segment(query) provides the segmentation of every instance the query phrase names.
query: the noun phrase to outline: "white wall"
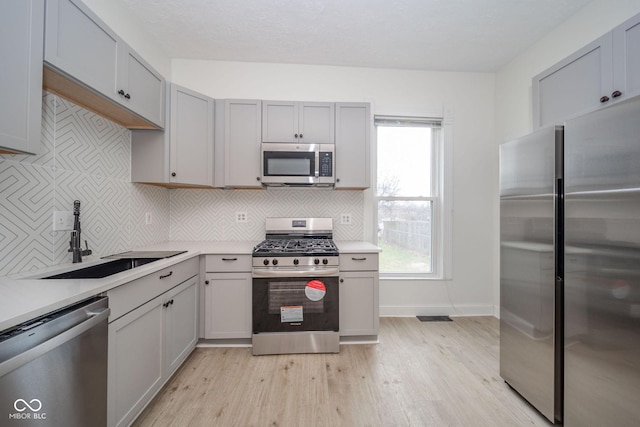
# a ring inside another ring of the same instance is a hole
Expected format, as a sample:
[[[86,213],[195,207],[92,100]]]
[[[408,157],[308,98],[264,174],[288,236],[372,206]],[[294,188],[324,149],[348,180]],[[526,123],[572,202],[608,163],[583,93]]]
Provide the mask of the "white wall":
[[[445,109],[453,118],[454,209],[453,220],[453,281],[382,281],[380,289],[381,314],[385,315],[446,314],[494,314],[494,253],[487,249],[494,247],[495,212],[497,155],[495,151],[494,118],[494,75],[489,73],[430,72],[384,69],[186,60],[173,60],[172,74],[174,82],[216,98],[238,98],[321,101],[371,101],[373,114],[441,114]],[[368,205],[362,208],[371,213]]]
[[[496,73],[496,146],[493,150],[497,151],[497,145],[505,140],[526,134],[532,130],[532,77],[609,31],[629,18],[640,12],[640,0],[595,0],[548,35],[516,58]],[[496,287],[494,293],[497,297],[495,304],[499,306],[499,256],[495,256],[497,264],[494,269],[497,275],[494,282]],[[496,232],[494,252],[499,255],[498,215],[493,228]],[[498,212],[498,201],[496,197],[494,210]],[[494,180],[497,186],[497,174]]]

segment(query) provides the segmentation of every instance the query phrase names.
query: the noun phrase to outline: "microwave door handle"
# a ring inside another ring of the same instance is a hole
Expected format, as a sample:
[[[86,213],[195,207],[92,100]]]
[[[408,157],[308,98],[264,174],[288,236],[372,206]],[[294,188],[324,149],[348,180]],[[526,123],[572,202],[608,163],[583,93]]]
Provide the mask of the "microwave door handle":
[[[319,178],[319,165],[320,155],[319,148],[315,150],[315,181],[317,182]]]

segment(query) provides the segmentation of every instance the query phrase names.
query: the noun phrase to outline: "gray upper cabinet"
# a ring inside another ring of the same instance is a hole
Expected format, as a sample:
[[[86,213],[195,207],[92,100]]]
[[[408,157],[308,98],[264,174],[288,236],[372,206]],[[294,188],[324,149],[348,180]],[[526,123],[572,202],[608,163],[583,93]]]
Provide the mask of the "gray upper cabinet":
[[[640,93],[640,13],[573,54],[534,77],[532,81],[533,115],[533,129],[553,124],[559,124],[568,119],[611,104]]]
[[[170,111],[166,130],[132,130],[131,170],[132,182],[160,184],[169,187],[186,187],[193,186],[214,187],[213,169],[214,161],[214,100],[202,94],[174,84],[168,84],[167,111]]]
[[[640,94],[640,13],[617,27],[613,31],[614,84],[613,89],[621,92],[619,99],[628,98]]]
[[[600,99],[606,94],[610,94],[613,75],[612,70],[612,38],[610,33],[595,41],[548,69],[534,77],[532,82],[533,98],[533,129],[552,124],[559,124],[570,117],[596,109],[601,105]]]
[[[117,85],[119,101],[128,108],[160,127],[165,127],[165,82],[162,76],[156,71],[128,46],[124,45],[118,50],[121,57],[119,61]]]
[[[0,63],[0,92],[2,96],[0,100],[0,153],[16,153],[37,154],[41,145],[42,83],[42,66],[44,19],[44,0],[3,0],[0,4],[0,55],[3,59]]]
[[[261,188],[260,175],[261,110],[261,100],[225,100],[224,107],[224,185],[228,187]]]
[[[262,101],[262,142],[294,143],[298,142],[324,144],[335,143],[335,121],[334,112],[335,104],[331,103],[309,102],[269,101]]]
[[[336,178],[335,188],[347,189],[356,188],[361,189],[370,187],[370,130],[371,124],[369,103],[336,103],[336,127],[335,134]]]
[[[154,126],[145,127],[164,127],[164,80],[160,74],[154,70],[86,6],[80,0],[47,0],[45,23],[45,48],[44,55],[45,65],[72,81],[66,82],[55,75],[51,77],[45,72],[45,86],[52,86],[54,91],[98,112],[106,111],[109,115],[109,107],[92,98],[92,91],[119,105],[123,106]],[[145,128],[144,124],[127,126]],[[115,117],[106,116],[118,122],[118,113]],[[84,93],[81,89],[89,89],[88,93]]]

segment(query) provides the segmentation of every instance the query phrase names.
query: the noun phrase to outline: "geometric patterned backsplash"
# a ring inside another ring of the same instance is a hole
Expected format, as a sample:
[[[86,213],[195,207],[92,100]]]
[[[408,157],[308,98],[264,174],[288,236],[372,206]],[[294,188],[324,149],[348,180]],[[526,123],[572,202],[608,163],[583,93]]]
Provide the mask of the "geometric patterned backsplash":
[[[82,238],[98,257],[168,240],[261,240],[264,236],[264,222],[266,217],[289,216],[331,217],[334,221],[334,237],[338,240],[361,240],[363,235],[363,192],[316,189],[225,190],[183,189],[166,189],[161,187],[130,183],[131,131],[46,91],[43,95],[42,128],[42,152],[37,155],[0,155],[0,276],[71,262],[68,231],[52,231],[52,211],[72,211],[74,199],[81,200]],[[351,225],[340,224],[341,214],[351,214]],[[246,213],[246,222],[236,222],[237,212]],[[147,211],[152,215],[151,225],[144,224]]]
[[[49,93],[43,93],[42,152],[36,156],[24,155],[0,155],[0,276],[71,262],[69,250],[70,231],[52,231],[52,211],[73,211],[73,200],[81,200],[81,223],[83,246],[85,239],[97,257],[131,249],[133,245],[154,243],[167,240],[169,235],[169,194],[166,189],[130,183],[130,131],[76,105]],[[143,225],[145,212],[152,212],[153,223],[148,226]]]
[[[287,189],[275,188],[266,190],[219,190],[185,189],[171,190],[171,207],[170,240],[260,240],[264,238],[264,225],[266,217],[328,217],[333,218],[335,240],[363,240],[363,192],[322,189]],[[351,214],[351,225],[341,224],[340,218],[343,214]],[[236,222],[237,213],[246,213],[246,222]]]

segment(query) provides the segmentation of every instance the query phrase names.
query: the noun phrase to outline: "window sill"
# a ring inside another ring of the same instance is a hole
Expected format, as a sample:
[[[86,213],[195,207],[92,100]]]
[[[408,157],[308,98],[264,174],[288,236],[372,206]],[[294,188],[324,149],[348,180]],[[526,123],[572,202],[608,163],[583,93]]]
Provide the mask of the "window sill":
[[[379,273],[379,279],[382,280],[407,281],[441,281],[446,280],[441,276],[437,275],[425,274],[397,273]]]

